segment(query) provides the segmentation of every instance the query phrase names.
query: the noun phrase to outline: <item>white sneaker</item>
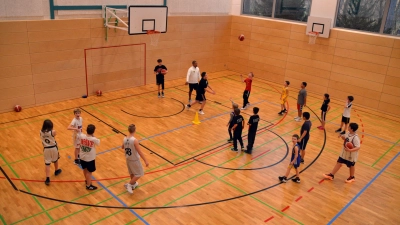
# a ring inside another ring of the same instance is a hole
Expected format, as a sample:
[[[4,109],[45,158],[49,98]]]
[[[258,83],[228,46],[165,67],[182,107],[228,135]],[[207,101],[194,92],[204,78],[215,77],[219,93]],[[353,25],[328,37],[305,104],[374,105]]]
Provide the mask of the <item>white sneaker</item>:
[[[198,112],[200,113],[198,114],[204,115],[205,114],[203,110],[202,110]]]
[[[300,119],[299,117],[295,119],[296,122],[300,122],[301,121],[301,117]]]
[[[294,120],[296,120],[300,118],[301,117],[295,117]]]
[[[245,110],[247,108],[240,108],[240,110]]]
[[[136,183],[133,185],[132,184],[132,189],[137,189],[135,188],[139,185],[138,182],[134,182]]]
[[[127,185],[130,183],[125,183],[124,186],[124,188],[127,188]]]
[[[133,189],[131,184],[127,184],[126,189],[128,192],[132,194],[133,193]]]
[[[190,108],[190,104],[189,104],[185,106],[188,111]]]

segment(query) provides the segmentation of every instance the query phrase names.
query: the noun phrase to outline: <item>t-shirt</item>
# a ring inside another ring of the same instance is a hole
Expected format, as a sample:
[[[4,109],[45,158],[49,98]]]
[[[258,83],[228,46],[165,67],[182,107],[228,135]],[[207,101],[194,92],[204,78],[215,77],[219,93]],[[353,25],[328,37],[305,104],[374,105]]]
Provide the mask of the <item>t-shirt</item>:
[[[288,87],[283,87],[282,90],[282,99],[286,99],[288,96]]]
[[[258,123],[260,119],[258,115],[252,115],[249,119],[248,124],[250,124],[249,131],[250,132],[256,132],[258,127]]]
[[[252,79],[248,78],[247,78],[243,81],[246,83],[246,87],[245,90],[250,92],[251,90]]]
[[[300,136],[302,135],[304,131],[307,131],[307,133],[304,137],[304,139],[308,139],[310,135],[310,130],[312,125],[311,121],[307,120],[303,123],[303,124],[301,128]]]
[[[70,124],[72,127],[80,129],[80,131],[78,131],[74,130],[73,135],[74,138],[76,138],[77,134],[81,132],[82,130],[81,131],[83,124],[83,118],[81,117],[79,117],[79,119],[74,118],[71,122]]]
[[[198,83],[201,78],[199,67],[194,68],[196,67],[193,67],[193,66],[189,68],[187,74],[186,82],[191,83],[189,84],[194,84]]]
[[[57,143],[54,136],[53,135],[52,131],[44,132],[40,131],[40,135],[42,142],[42,143],[45,148],[57,146]]]
[[[164,76],[161,72],[162,69],[168,70],[167,69],[164,65],[159,66],[161,65],[156,65],[158,66],[155,66],[154,72],[158,73],[155,75],[160,77],[162,76],[163,78]]]
[[[208,86],[208,82],[207,80],[202,78],[199,83],[197,91],[198,96],[199,95],[201,95],[205,94],[205,88],[209,87]]]
[[[97,138],[92,136],[88,136],[82,133],[81,132],[78,136],[78,137],[80,141],[80,151],[79,156],[80,154],[80,159],[87,162],[92,161],[96,158],[96,148],[94,148],[100,144],[100,140]]]
[[[345,104],[345,108],[343,114],[344,117],[350,118],[352,103],[353,102],[349,102]]]
[[[243,123],[241,123],[245,120],[244,119],[242,115],[237,115],[239,116],[235,116],[233,120],[234,120],[234,124],[238,124],[237,125],[235,129],[235,132],[242,132],[243,127]]]
[[[325,112],[328,110],[328,106],[330,102],[330,99],[326,99],[328,100],[324,100],[322,105],[321,108],[322,111]]]
[[[340,155],[340,157],[344,159],[352,162],[356,162],[358,158],[358,155],[359,151],[351,152],[346,151],[344,147],[346,143],[349,142],[351,142],[352,143],[354,147],[360,147],[361,144],[358,135],[356,134],[351,135],[350,133],[346,133],[345,136],[344,146],[343,145],[342,151]]]
[[[305,99],[307,97],[307,93],[306,89],[300,89],[298,96],[297,103],[297,104],[302,105],[304,105]]]
[[[140,160],[140,156],[135,148],[134,143],[134,141],[137,139],[134,137],[125,137],[123,141],[124,145],[125,154],[126,160],[128,160],[135,161]]]
[[[232,111],[230,114],[229,126],[232,127],[234,124],[233,118],[235,117],[235,113]]]

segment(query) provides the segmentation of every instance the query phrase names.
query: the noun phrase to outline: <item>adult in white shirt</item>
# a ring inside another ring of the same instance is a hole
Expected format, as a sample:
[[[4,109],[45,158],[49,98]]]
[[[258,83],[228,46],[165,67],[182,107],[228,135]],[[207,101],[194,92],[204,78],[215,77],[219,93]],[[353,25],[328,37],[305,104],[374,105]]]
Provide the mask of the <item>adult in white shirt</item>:
[[[189,90],[188,95],[189,93],[189,105],[191,102],[191,98],[192,92],[193,90],[197,90],[198,86],[198,83],[201,78],[200,71],[198,67],[197,66],[197,61],[193,61],[192,63],[192,67],[189,68],[188,71],[185,85],[189,84]]]

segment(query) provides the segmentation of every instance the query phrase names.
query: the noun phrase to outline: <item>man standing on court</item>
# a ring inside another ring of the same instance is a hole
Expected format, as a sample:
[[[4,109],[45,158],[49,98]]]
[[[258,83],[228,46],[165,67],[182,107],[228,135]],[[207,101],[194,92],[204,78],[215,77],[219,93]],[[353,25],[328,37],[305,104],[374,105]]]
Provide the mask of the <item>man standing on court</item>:
[[[298,95],[297,104],[298,115],[299,116],[295,117],[295,121],[300,122],[302,119],[302,108],[306,106],[307,92],[305,88],[307,85],[306,81],[301,83],[301,88]]]
[[[195,61],[192,62],[192,67],[189,68],[188,71],[185,85],[189,84],[189,93],[188,91],[189,97],[189,105],[191,102],[191,98],[192,92],[193,90],[197,90],[199,80],[201,79],[200,72],[199,68],[197,66],[197,62]]]

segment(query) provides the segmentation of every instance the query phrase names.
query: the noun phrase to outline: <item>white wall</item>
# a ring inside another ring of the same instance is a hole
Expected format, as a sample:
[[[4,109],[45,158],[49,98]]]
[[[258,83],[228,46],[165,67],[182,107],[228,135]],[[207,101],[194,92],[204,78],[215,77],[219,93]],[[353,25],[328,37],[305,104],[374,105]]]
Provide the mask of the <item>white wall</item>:
[[[241,11],[241,8],[242,0],[232,0],[232,2],[230,14],[233,15],[240,15]]]
[[[338,2],[338,0],[312,0],[311,12],[310,15],[315,17],[319,17],[328,18],[332,19],[332,26],[333,28],[333,23],[336,15],[336,11]]]

